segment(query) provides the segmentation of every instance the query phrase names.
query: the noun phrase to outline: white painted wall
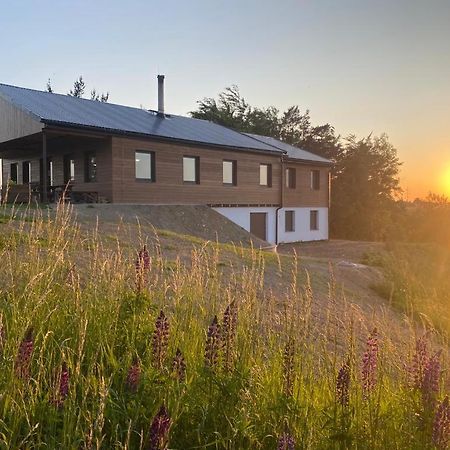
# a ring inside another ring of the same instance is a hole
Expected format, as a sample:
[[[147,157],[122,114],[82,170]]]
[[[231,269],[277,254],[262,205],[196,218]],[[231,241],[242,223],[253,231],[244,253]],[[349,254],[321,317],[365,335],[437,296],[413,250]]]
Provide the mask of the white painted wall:
[[[279,230],[278,237],[278,243],[284,243],[304,241],[324,240],[328,239],[328,207],[303,207],[301,208],[283,208],[278,211],[278,226]],[[270,243],[275,243],[276,237],[275,226],[276,228],[276,207],[216,207],[215,210],[246,230],[250,232],[250,212],[267,212],[267,241]],[[295,232],[285,232],[285,210],[291,210],[295,211]],[[310,210],[318,210],[318,230],[310,230]]]
[[[267,242],[274,243],[276,238],[275,231],[276,222],[275,217],[276,207],[216,207],[215,210],[246,230],[250,232],[250,212],[267,212],[267,238]]]
[[[278,222],[279,226],[278,243],[285,243],[303,241],[326,240],[328,239],[328,207],[303,207],[301,208],[284,208],[278,211]],[[285,211],[294,211],[295,228],[293,232],[285,232]],[[310,210],[318,210],[318,230],[310,230]]]

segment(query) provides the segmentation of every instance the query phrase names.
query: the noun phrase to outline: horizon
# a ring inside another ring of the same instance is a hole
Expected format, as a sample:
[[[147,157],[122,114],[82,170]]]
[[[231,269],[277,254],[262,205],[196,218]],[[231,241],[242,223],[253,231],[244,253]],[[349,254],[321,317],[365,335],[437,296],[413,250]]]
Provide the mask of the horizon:
[[[274,106],[283,111],[294,104],[310,110],[313,125],[330,123],[342,137],[355,133],[358,138],[386,132],[404,164],[400,175],[405,198],[425,197],[429,191],[450,196],[450,136],[446,128],[450,114],[450,32],[447,26],[450,16],[450,5],[437,0],[425,4],[401,0],[394,5],[386,1],[374,5],[369,2],[344,1],[337,5],[331,2],[287,1],[280,7],[267,2],[232,2],[226,6],[197,1],[187,5],[175,2],[154,8],[155,2],[129,2],[125,11],[119,2],[79,2],[75,21],[71,2],[53,5],[50,13],[29,0],[3,7],[0,35],[4,60],[0,82],[44,91],[48,77],[56,93],[66,94],[79,74],[83,76],[88,90],[109,91],[111,103],[155,109],[157,94],[156,74],[166,74],[166,109],[174,114],[186,115],[196,108],[196,102],[205,97],[216,97],[226,86],[237,85],[249,105],[261,107]],[[26,32],[15,33],[18,18]]]

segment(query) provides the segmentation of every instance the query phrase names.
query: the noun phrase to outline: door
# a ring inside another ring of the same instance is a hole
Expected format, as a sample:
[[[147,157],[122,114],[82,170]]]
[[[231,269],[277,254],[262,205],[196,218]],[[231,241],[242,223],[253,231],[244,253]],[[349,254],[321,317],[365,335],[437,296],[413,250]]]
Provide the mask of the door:
[[[263,240],[267,240],[267,213],[263,212],[257,212],[253,213],[250,213],[250,232],[257,237]]]

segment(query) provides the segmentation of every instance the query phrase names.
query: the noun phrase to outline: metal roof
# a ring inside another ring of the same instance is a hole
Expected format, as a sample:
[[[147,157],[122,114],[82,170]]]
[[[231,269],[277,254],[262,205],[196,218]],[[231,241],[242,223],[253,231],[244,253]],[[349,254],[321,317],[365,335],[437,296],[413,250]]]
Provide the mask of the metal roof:
[[[248,136],[258,140],[268,145],[270,145],[284,152],[288,158],[301,160],[304,161],[309,161],[316,162],[324,164],[330,164],[334,163],[330,160],[317,155],[284,142],[272,137],[259,135],[255,134],[246,133]]]
[[[277,148],[262,141],[212,122],[175,115],[160,116],[154,111],[114,104],[84,99],[76,98],[66,95],[51,93],[7,85],[0,83],[0,96],[20,109],[29,113],[42,123],[48,124],[98,129],[104,131],[119,133],[146,135],[153,137],[172,139],[189,142],[276,153],[282,153],[282,149]]]

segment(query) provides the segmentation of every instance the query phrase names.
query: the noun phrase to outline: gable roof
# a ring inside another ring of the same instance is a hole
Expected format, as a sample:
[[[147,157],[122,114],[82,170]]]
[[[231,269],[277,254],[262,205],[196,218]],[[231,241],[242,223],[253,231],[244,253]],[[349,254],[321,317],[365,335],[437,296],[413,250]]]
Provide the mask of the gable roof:
[[[80,128],[95,129],[105,132],[140,135],[159,138],[172,139],[185,142],[252,150],[281,154],[283,150],[259,140],[220,125],[208,121],[175,115],[160,116],[154,111],[114,104],[72,97],[67,95],[51,93],[7,85],[0,83],[0,97],[11,103],[17,108],[28,113],[38,121],[48,125],[57,125]]]
[[[299,148],[284,142],[272,137],[259,135],[256,134],[246,133],[249,137],[259,140],[259,141],[283,151],[288,158],[293,159],[310,162],[314,162],[324,164],[334,164],[331,160],[327,159],[315,154]]]

